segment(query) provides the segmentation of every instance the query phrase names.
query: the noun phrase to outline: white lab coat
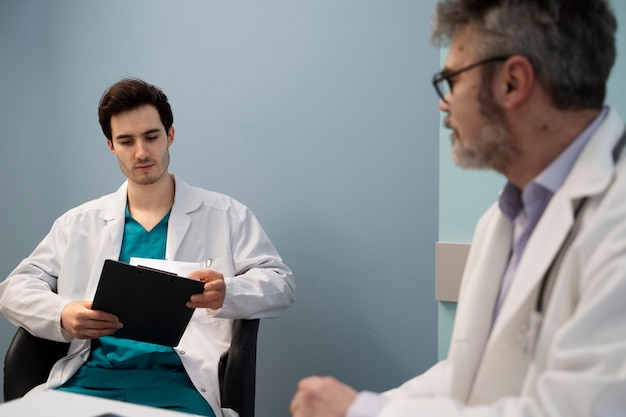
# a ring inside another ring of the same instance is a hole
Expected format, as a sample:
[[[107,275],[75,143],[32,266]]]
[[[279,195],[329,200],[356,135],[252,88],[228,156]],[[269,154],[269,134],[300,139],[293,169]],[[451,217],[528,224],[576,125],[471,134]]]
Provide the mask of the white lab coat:
[[[474,417],[523,416],[577,417],[626,415],[626,157],[615,166],[610,152],[624,130],[624,124],[612,109],[580,156],[562,187],[553,197],[528,242],[507,297],[489,337],[492,314],[511,245],[512,225],[494,204],[478,222],[462,281],[455,323],[448,358],[422,375],[387,393],[391,399],[378,416],[387,417],[470,416]],[[534,310],[541,279],[560,247],[574,221],[572,202],[590,196],[582,218],[580,231],[570,247],[555,278],[534,354],[526,355],[522,347],[530,314]]]
[[[226,296],[222,309],[216,312],[203,309],[196,310],[176,350],[194,385],[219,415],[220,406],[217,364],[221,355],[230,345],[233,318],[276,318],[295,301],[295,286],[291,271],[284,264],[254,215],[243,205],[227,196],[193,187],[176,177],[175,201],[170,214],[167,236],[166,260],[197,262],[213,259],[211,268],[225,275]],[[55,388],[67,381],[89,357],[90,341],[72,339],[60,326],[61,311],[71,300],[92,300],[105,259],[118,259],[122,243],[127,195],[125,182],[116,192],[86,203],[69,211],[56,220],[49,233],[28,258],[21,262],[0,286],[0,310],[13,324],[22,326],[38,337],[71,342],[69,355],[54,366],[46,384],[38,389]]]

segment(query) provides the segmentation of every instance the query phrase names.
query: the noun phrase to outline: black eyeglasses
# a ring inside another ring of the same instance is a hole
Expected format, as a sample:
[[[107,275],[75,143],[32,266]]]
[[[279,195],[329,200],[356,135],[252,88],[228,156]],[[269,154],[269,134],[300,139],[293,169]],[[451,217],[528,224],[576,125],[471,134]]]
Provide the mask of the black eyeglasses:
[[[463,72],[484,64],[497,61],[505,61],[511,56],[496,56],[484,59],[452,72],[446,72],[446,70],[441,71],[434,75],[432,82],[437,93],[444,102],[449,104],[445,97],[452,92],[452,84],[450,80],[451,78],[456,76]]]

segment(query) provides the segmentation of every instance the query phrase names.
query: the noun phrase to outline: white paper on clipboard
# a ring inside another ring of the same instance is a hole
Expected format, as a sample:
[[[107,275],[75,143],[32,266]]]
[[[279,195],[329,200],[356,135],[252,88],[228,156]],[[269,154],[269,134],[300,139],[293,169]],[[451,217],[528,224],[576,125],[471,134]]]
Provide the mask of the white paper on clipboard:
[[[182,277],[188,277],[191,272],[206,268],[205,264],[202,262],[192,262],[174,261],[155,259],[132,257],[131,256],[129,264],[136,266],[142,266],[172,273],[174,273]]]

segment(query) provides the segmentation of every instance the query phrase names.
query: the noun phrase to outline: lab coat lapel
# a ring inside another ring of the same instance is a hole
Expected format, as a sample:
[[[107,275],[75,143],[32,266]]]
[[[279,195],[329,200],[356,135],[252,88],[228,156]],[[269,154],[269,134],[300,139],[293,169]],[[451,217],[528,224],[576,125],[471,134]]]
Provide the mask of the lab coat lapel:
[[[492,336],[496,338],[505,325],[528,300],[541,281],[552,261],[556,256],[574,222],[572,202],[568,196],[556,194],[550,202],[529,240],[504,303],[494,325]]]
[[[460,401],[466,401],[471,391],[475,376],[481,361],[491,328],[492,316],[499,289],[499,285],[509,257],[512,228],[511,222],[502,215],[498,206],[494,205],[481,221],[489,222],[487,230],[482,230],[479,224],[476,238],[469,255],[462,281],[461,293],[463,298],[459,300],[449,358],[455,364],[453,374],[450,381],[450,395]]]
[[[559,249],[572,223],[571,208],[568,199],[556,199],[551,202],[540,222],[550,226],[541,228],[539,224],[528,243],[509,291],[486,342],[486,346],[466,400],[469,405],[482,404],[491,402],[498,398],[521,390],[529,359],[523,350],[525,331],[537,294],[541,278]]]
[[[189,185],[175,177],[176,190],[174,203],[171,212],[168,224],[167,240],[166,247],[166,260],[177,260],[176,255],[191,224],[191,218],[190,213],[196,210],[199,204],[194,198]]]
[[[105,241],[102,244],[95,247],[96,252],[95,257],[101,263],[93,264],[92,279],[89,280],[85,293],[91,296],[95,294],[99,280],[98,278],[102,269],[102,265],[106,259],[118,260],[120,255],[123,237],[125,221],[125,211],[127,199],[127,182],[124,182],[114,194],[103,197],[107,203],[103,209],[100,220],[104,221],[104,229],[108,232],[110,239],[110,243]]]
[[[104,259],[118,259],[120,254],[124,230],[125,218],[125,212],[127,201],[127,182],[124,182],[114,194],[114,198],[111,201],[109,206],[103,211],[103,219],[106,223],[106,227],[111,237],[112,245],[102,248],[106,250],[110,248],[110,252],[101,257]]]

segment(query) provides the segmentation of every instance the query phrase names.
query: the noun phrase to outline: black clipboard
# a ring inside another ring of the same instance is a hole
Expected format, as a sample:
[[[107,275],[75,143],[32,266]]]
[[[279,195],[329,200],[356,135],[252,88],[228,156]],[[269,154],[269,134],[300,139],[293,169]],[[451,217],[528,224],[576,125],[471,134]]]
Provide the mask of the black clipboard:
[[[204,282],[179,276],[175,274],[151,268],[132,265],[114,260],[106,259],[104,264],[92,306],[92,310],[102,310],[116,315],[125,326],[112,336],[169,346],[177,346],[195,309],[185,306],[191,295],[204,292]]]

